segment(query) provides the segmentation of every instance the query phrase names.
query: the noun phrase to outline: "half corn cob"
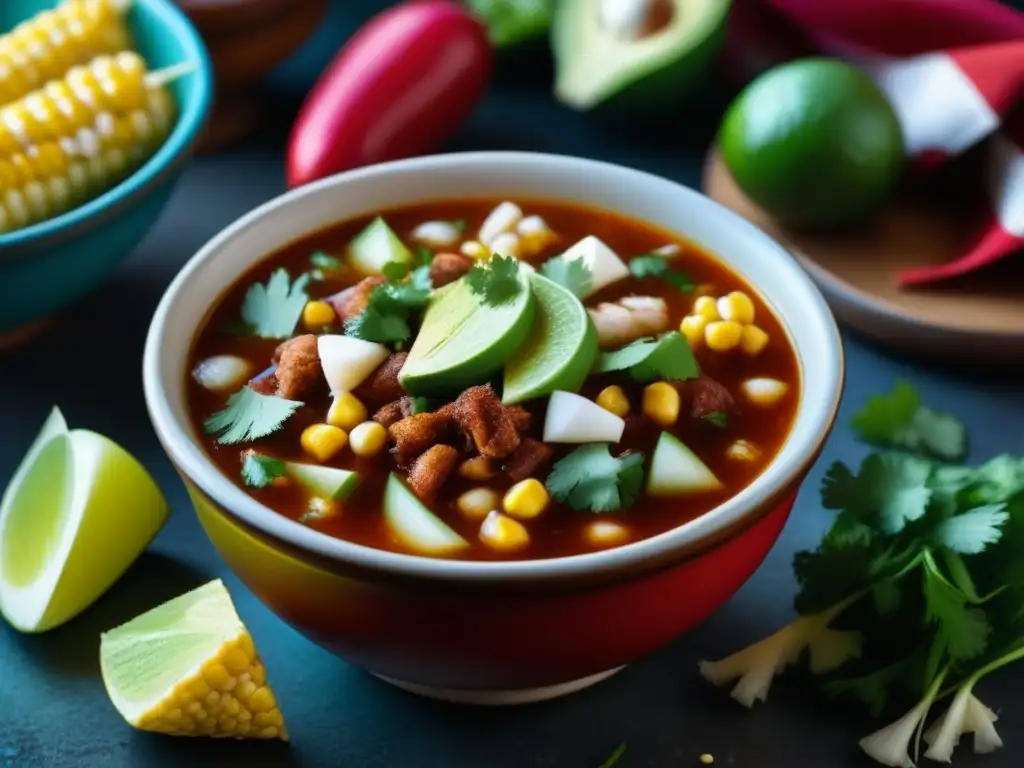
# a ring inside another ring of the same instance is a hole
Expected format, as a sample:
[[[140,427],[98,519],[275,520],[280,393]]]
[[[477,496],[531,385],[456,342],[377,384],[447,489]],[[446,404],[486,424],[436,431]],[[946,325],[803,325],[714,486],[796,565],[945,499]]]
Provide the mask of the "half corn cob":
[[[22,97],[52,80],[59,79],[73,66],[85,64],[97,56],[131,48],[131,37],[123,16],[132,0],[64,0],[55,8],[38,14],[0,37],[0,106]]]
[[[127,69],[131,77],[109,79],[107,88],[87,89],[90,99],[78,100],[72,73],[65,79],[27,96],[22,102],[0,109],[0,137],[7,136],[7,146],[14,146],[13,151],[0,152],[0,235],[64,213],[118,183],[137,169],[165,140],[175,120],[176,106],[170,93],[163,85],[165,74],[183,71],[177,67],[145,76],[145,67],[138,58]],[[54,112],[54,101],[45,92],[66,88],[72,95],[58,121],[41,119]],[[23,120],[20,105],[25,102],[38,108]]]

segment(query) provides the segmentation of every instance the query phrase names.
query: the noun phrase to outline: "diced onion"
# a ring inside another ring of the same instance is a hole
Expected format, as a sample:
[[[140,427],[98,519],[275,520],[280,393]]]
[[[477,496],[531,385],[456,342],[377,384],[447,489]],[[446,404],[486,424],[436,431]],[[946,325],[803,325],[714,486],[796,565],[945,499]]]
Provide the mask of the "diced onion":
[[[253,366],[248,360],[234,355],[218,355],[206,359],[197,364],[193,372],[194,379],[203,387],[212,391],[233,391],[242,386],[251,376],[253,372]]]

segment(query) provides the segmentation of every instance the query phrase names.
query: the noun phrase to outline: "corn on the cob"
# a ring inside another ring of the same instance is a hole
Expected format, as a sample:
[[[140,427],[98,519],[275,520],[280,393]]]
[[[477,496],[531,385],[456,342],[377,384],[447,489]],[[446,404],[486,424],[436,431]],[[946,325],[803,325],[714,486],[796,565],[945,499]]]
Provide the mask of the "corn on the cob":
[[[38,14],[0,37],[0,105],[19,99],[49,81],[61,78],[71,67],[84,64],[97,56],[131,48],[131,36],[124,21],[124,13],[131,0],[65,0],[55,8]]]
[[[104,111],[98,114],[91,125],[55,140],[33,145],[27,149],[0,158],[0,235],[61,214],[119,182],[141,165],[166,139],[175,117],[175,104],[169,92],[163,88],[149,89],[144,107],[119,114]]]

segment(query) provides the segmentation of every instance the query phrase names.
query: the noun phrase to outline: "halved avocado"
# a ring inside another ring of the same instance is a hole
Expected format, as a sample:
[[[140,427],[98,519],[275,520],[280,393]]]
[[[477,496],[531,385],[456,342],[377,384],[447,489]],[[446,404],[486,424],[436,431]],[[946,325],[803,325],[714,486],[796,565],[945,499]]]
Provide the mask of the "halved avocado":
[[[724,37],[730,0],[561,0],[556,11],[552,28],[552,45],[556,61],[555,95],[563,104],[578,110],[588,110],[610,100],[627,100],[632,105],[666,107],[666,102],[680,101],[707,71]]]

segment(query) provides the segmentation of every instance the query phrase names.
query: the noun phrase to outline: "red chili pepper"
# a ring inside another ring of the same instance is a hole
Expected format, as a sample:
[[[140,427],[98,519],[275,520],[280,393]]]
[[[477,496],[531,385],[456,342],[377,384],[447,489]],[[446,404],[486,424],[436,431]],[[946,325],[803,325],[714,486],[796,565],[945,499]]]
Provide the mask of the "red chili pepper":
[[[483,95],[492,70],[492,52],[485,27],[462,5],[443,0],[423,0],[401,4],[374,17],[349,40],[312,89],[293,126],[288,149],[287,178],[290,188],[354,167],[431,152],[453,135]]]

